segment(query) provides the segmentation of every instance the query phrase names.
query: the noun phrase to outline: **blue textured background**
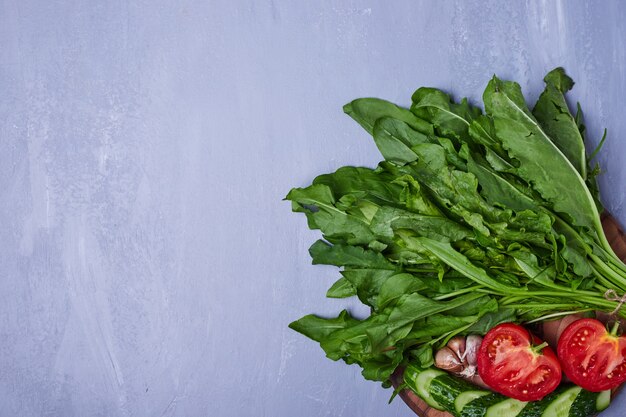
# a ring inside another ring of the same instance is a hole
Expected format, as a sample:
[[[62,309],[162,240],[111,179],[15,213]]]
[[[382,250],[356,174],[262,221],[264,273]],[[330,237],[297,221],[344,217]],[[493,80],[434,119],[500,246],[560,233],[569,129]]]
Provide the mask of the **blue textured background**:
[[[310,265],[307,248],[317,237],[282,199],[291,186],[306,186],[314,176],[348,164],[373,166],[379,159],[376,148],[359,126],[342,114],[341,105],[358,96],[380,96],[406,105],[415,87],[434,86],[477,100],[492,73],[519,81],[533,103],[541,89],[544,72],[562,64],[577,82],[570,99],[583,102],[592,148],[606,126],[610,135],[599,159],[605,171],[600,183],[607,207],[624,223],[626,128],[626,6],[617,1],[394,1],[98,1],[0,0],[0,342],[0,416],[281,416],[411,416],[401,401],[386,405],[390,392],[362,379],[357,368],[326,360],[319,346],[285,327],[305,313],[335,314],[347,303],[324,299],[325,290],[338,275],[334,269]]]

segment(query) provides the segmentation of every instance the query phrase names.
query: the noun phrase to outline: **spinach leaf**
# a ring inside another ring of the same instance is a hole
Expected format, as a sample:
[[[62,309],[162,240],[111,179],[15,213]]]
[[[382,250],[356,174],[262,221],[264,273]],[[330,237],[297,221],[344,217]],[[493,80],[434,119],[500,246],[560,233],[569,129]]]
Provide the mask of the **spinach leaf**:
[[[540,96],[533,110],[534,115],[544,131],[577,171],[583,179],[587,179],[587,163],[585,153],[585,148],[578,124],[570,112],[565,99],[564,94],[572,88],[574,84],[573,80],[567,76],[562,68],[556,68],[548,73],[544,79],[547,86]]]
[[[378,148],[385,159],[391,162],[402,164],[412,162],[418,158],[411,150],[412,146],[422,143],[429,143],[428,137],[412,129],[404,122],[388,117],[383,117],[376,120],[373,129],[373,134],[374,140]]]
[[[330,287],[326,294],[327,298],[346,298],[351,297],[357,295],[357,291],[353,284],[343,276]]]
[[[454,103],[448,95],[438,89],[423,87],[416,90],[412,97],[413,103],[411,107],[411,111],[423,120],[429,121],[440,135],[457,139],[460,139],[467,136],[467,131],[470,121],[479,116],[481,112],[476,107],[471,107],[465,98],[460,104]]]
[[[382,99],[374,98],[361,98],[353,101],[347,104],[343,107],[344,112],[360,124],[368,133],[373,134],[375,122],[379,119],[385,117],[393,118],[406,123],[413,129],[424,134],[435,134],[431,124],[419,118],[408,110]]]
[[[502,81],[494,76],[488,85],[483,96],[487,113],[493,118],[497,137],[507,151],[510,157],[518,161],[519,165],[516,169],[516,174],[533,185],[540,194],[553,205],[554,210],[571,218],[575,225],[593,230],[600,228],[599,217],[594,200],[577,170],[556,146],[542,129],[527,107],[518,84],[510,81]],[[567,193],[563,189],[563,184],[567,184]]]
[[[310,247],[309,252],[312,258],[314,264],[320,264],[364,268],[390,270],[396,270],[395,266],[387,260],[384,256],[377,252],[365,249],[361,247],[338,244],[331,245],[319,239]]]

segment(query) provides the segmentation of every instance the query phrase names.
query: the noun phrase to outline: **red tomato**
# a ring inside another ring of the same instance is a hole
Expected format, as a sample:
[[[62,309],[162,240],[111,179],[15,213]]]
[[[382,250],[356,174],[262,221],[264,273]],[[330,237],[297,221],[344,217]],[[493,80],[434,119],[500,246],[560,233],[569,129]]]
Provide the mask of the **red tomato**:
[[[574,383],[589,391],[597,392],[614,388],[626,381],[626,336],[619,337],[608,332],[604,325],[600,321],[593,319],[580,319],[570,324],[564,331],[559,339],[557,351],[565,373]]]
[[[486,384],[495,391],[521,401],[530,401],[539,400],[557,388],[561,380],[561,367],[553,351],[544,343],[521,326],[509,322],[495,327],[487,333],[480,347],[477,366],[479,374]]]

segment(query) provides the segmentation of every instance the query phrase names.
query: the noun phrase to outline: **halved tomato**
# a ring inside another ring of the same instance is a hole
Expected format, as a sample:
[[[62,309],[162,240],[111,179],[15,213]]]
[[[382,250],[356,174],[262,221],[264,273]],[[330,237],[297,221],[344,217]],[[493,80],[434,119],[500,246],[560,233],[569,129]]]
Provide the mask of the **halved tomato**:
[[[569,379],[586,390],[598,392],[614,388],[626,381],[626,336],[616,336],[617,325],[612,332],[608,332],[605,326],[598,320],[586,318],[578,320],[570,324],[563,332],[558,342],[557,352],[565,373]]]
[[[495,327],[487,333],[480,347],[478,358],[478,372],[481,377],[493,390],[510,397],[523,401],[530,401],[539,400],[557,388],[561,380],[562,373],[560,365],[553,351],[544,343],[521,326],[509,322]]]

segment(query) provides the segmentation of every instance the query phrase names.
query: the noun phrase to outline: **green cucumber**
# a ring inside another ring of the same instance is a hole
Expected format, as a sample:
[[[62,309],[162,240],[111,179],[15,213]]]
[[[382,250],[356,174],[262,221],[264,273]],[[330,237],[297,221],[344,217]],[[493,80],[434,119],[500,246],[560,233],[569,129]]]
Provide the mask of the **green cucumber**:
[[[489,394],[489,391],[481,390],[483,391],[477,390],[473,390],[471,391],[466,391],[459,394],[454,403],[455,408],[458,413],[461,413],[462,410],[467,404],[476,399]]]
[[[433,379],[430,385],[429,391],[432,398],[446,410],[453,414],[457,413],[456,399],[462,394],[466,392],[475,392],[476,388],[474,385],[460,378],[455,377],[446,373],[445,375],[439,376]]]
[[[404,372],[404,380],[408,387],[413,391],[424,401],[430,406],[439,410],[443,410],[443,407],[431,396],[430,391],[431,382],[436,378],[447,374],[445,372],[434,368],[423,369],[412,365],[408,365]]]
[[[570,386],[560,386],[554,391],[546,396],[541,400],[529,402],[519,415],[516,417],[541,417],[544,411],[547,407],[550,404]]]
[[[432,407],[439,410],[447,411],[456,416],[463,417],[589,417],[607,408],[610,403],[611,391],[596,393],[584,390],[579,386],[565,385],[561,386],[540,401],[524,402],[509,398],[500,394],[478,389],[473,384],[435,368],[422,369],[410,364],[406,369],[404,375],[405,383],[423,400]]]
[[[541,416],[544,417],[570,417],[570,411],[575,400],[582,390],[582,387],[574,386],[567,389],[549,404],[543,412]],[[587,417],[587,415],[583,416]]]
[[[599,393],[596,399],[596,411],[602,411],[606,409],[610,405],[611,397],[611,390],[607,390]]]
[[[474,387],[462,379],[447,374],[445,375],[439,376],[431,382],[429,391],[431,396],[447,411],[455,414],[456,410],[455,401],[461,393],[474,390]]]
[[[470,402],[464,407],[459,415],[462,417],[485,417],[487,412],[488,408],[507,399],[507,397],[497,393],[489,393],[489,394],[476,399]]]
[[[592,415],[596,413],[596,404],[598,393],[591,392],[583,389],[579,393],[575,399],[570,409],[569,414],[570,417],[587,417]]]
[[[489,407],[486,412],[485,417],[514,417],[518,415],[525,407],[529,403],[524,402],[511,398],[502,401],[497,403]]]
[[[589,417],[594,415],[598,412],[604,410],[610,404],[610,391],[595,393],[584,390],[579,387],[570,385],[563,385],[540,401],[529,402],[527,405],[517,417]]]
[[[553,401],[544,411],[541,417],[589,417],[606,408],[610,402],[610,391],[598,393],[588,391],[576,386],[569,387]]]

